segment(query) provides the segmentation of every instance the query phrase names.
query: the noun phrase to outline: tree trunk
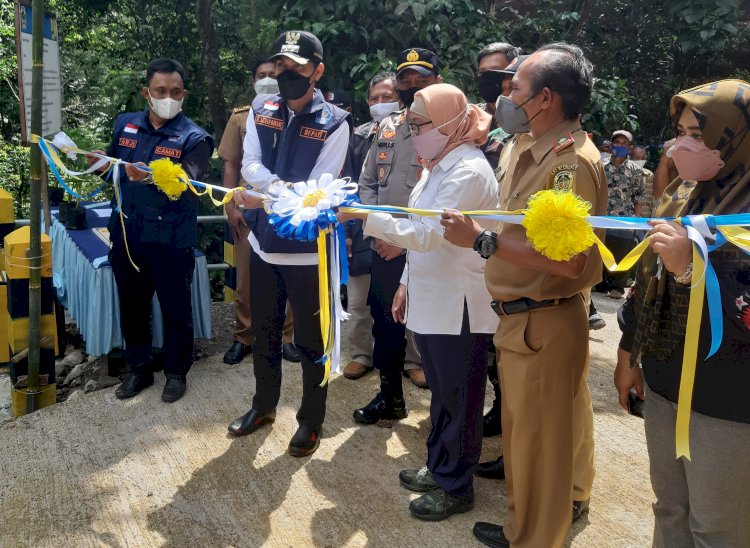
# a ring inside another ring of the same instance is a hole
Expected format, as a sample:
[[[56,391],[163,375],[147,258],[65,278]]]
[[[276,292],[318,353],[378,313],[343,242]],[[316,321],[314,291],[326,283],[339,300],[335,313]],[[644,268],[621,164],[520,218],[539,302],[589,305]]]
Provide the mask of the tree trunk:
[[[212,14],[212,8],[214,0],[196,0],[196,17],[198,33],[202,44],[202,57],[207,83],[208,109],[214,128],[214,133],[217,143],[220,142],[227,120],[226,107],[221,83],[219,54],[214,32],[214,26]]]

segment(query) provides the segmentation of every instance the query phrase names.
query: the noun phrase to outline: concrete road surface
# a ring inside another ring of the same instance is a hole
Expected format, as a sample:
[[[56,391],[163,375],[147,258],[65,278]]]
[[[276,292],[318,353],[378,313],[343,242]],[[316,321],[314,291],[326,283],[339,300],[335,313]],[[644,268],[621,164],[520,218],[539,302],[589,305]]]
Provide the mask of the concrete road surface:
[[[248,409],[253,388],[250,359],[233,367],[221,363],[224,344],[216,344],[212,355],[196,363],[190,374],[188,395],[171,406],[160,402],[163,375],[157,375],[157,384],[130,401],[117,401],[112,388],[90,394],[0,426],[0,546],[222,547],[289,546],[458,547],[479,546],[470,533],[475,521],[503,522],[505,515],[504,481],[476,480],[476,509],[440,523],[423,523],[409,516],[408,503],[415,496],[399,486],[397,476],[400,469],[422,467],[426,457],[425,443],[429,429],[429,392],[405,383],[410,416],[391,428],[354,425],[351,410],[368,402],[378,387],[375,374],[354,382],[338,376],[331,382],[324,436],[319,450],[311,458],[295,459],[284,452],[296,426],[295,413],[300,397],[300,367],[285,362],[282,398],[275,424],[242,439],[228,439],[226,425]],[[652,500],[642,420],[628,416],[617,406],[612,380],[618,332],[613,312],[617,303],[596,296],[608,326],[591,334],[592,363],[589,381],[594,399],[597,472],[590,513],[574,526],[569,545],[576,547],[640,547],[650,545],[653,522],[650,504]],[[485,439],[483,457],[490,460],[500,453],[500,438]],[[220,307],[221,314],[231,314],[230,307]]]

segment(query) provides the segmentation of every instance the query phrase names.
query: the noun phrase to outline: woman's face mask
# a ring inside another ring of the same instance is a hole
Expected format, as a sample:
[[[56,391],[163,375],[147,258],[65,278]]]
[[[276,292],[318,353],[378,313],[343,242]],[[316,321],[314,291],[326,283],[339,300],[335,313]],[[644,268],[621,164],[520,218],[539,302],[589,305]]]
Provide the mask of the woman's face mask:
[[[638,165],[640,168],[644,168],[646,163],[646,160],[632,160],[634,164]]]
[[[720,151],[709,149],[701,140],[685,135],[677,137],[674,145],[668,150],[667,155],[672,157],[680,178],[684,180],[707,181],[714,179],[725,163],[720,157]]]
[[[451,134],[445,135],[439,132],[439,128],[449,124],[460,117],[465,116],[466,110],[465,110],[452,119],[424,133],[420,133],[416,135],[412,131],[412,141],[417,154],[424,160],[431,161],[437,157],[446,147],[452,135],[457,131],[458,127]]]

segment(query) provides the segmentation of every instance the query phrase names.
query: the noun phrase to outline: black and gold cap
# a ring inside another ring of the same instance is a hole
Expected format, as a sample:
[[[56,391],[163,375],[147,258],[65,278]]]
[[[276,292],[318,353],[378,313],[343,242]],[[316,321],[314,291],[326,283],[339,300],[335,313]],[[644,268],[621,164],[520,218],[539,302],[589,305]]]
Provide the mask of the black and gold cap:
[[[268,60],[273,61],[282,56],[287,57],[298,63],[303,65],[311,61],[316,63],[323,62],[323,48],[319,39],[311,33],[306,31],[293,31],[283,32],[277,39],[274,50],[275,52]]]
[[[432,75],[438,75],[440,67],[440,63],[437,54],[427,49],[421,48],[410,48],[401,52],[398,58],[396,70],[398,76],[405,70],[410,69],[415,70],[425,76]]]

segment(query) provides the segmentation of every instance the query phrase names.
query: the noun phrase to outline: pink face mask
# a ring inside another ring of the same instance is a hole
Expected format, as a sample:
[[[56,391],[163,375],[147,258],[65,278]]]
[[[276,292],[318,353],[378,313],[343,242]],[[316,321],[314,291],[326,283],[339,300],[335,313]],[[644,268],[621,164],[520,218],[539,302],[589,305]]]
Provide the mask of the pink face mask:
[[[712,180],[726,163],[720,159],[720,151],[710,149],[701,141],[685,135],[678,137],[672,148],[668,151],[674,162],[676,168],[681,179],[685,180],[706,181]]]
[[[424,160],[431,161],[437,157],[446,147],[453,133],[446,136],[439,132],[439,128],[449,124],[460,117],[465,116],[466,109],[452,119],[426,132],[416,135],[412,132],[412,142],[417,153]],[[458,126],[454,132],[458,130]]]

